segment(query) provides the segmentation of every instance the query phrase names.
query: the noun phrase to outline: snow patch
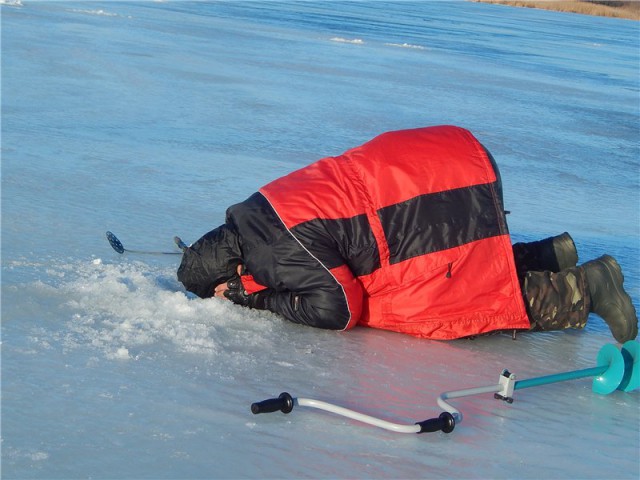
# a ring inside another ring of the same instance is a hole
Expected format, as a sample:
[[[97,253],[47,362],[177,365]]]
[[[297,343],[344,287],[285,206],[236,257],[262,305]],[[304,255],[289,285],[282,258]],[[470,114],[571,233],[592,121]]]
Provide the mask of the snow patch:
[[[127,18],[131,19],[131,16],[124,16],[116,13],[112,13],[102,9],[70,9],[69,11],[73,13],[78,13],[86,15],[100,16],[107,17],[120,17]]]
[[[334,37],[329,40],[336,42],[352,44],[356,44],[361,45],[365,43],[362,39],[354,38],[356,39],[348,39],[340,37]]]
[[[117,14],[108,12],[102,9],[93,10],[81,9],[71,9],[70,11],[74,13],[80,13],[90,15],[113,17],[118,16]]]
[[[416,45],[407,43],[398,44],[400,43],[385,43],[386,46],[396,47],[399,48],[403,48],[421,50],[426,50],[426,47],[420,45]]]
[[[117,349],[112,358],[126,360],[131,358],[129,351],[126,347],[121,347]]]
[[[111,360],[136,360],[149,355],[162,344],[171,343],[178,351],[197,355],[216,356],[231,348],[241,362],[244,352],[267,345],[269,341],[268,336],[277,317],[269,313],[254,311],[234,305],[230,301],[219,299],[202,300],[186,293],[175,277],[174,269],[152,267],[141,262],[111,264],[96,259],[85,262],[47,266],[49,278],[58,282],[53,284],[38,280],[20,288],[30,298],[52,299],[60,304],[60,309],[68,312],[67,331],[61,341],[66,351],[89,347],[98,351],[105,358]],[[51,342],[59,340],[36,330],[31,343],[36,349],[51,348]],[[284,361],[282,366],[289,367],[294,366]]]

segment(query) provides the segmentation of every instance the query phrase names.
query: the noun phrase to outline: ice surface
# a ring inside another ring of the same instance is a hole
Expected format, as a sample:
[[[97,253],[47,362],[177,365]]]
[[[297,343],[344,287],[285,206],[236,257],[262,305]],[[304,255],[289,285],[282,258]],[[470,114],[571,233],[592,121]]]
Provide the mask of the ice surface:
[[[179,256],[117,255],[103,235],[112,229],[128,248],[166,250],[177,233],[188,243],[223,222],[226,207],[247,197],[265,183],[326,155],[336,155],[386,130],[450,123],[470,128],[500,163],[514,241],[535,239],[569,230],[574,235],[582,261],[610,252],[619,260],[637,309],[640,296],[639,26],[637,22],[462,2],[1,2],[2,43],[2,478],[639,478],[639,392],[595,395],[587,378],[519,391],[512,406],[486,395],[452,401],[465,418],[452,434],[399,435],[301,406],[289,414],[251,415],[250,403],[288,391],[295,396],[320,399],[400,423],[410,423],[439,415],[436,399],[443,391],[495,384],[504,367],[523,379],[593,366],[600,347],[614,341],[602,321],[594,315],[584,331],[522,335],[515,342],[505,335],[453,342],[433,342],[364,328],[341,334],[292,325],[273,315],[249,311],[219,300],[199,300],[185,294],[174,275]]]

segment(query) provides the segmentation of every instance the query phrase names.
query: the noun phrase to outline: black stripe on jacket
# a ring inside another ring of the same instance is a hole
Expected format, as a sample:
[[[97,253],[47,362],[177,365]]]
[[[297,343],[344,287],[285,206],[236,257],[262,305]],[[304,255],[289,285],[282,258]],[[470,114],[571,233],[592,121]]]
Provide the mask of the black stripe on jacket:
[[[496,183],[478,185],[418,196],[406,201],[383,208],[378,211],[389,248],[391,264],[399,263],[410,258],[456,247],[475,241],[503,234],[501,213],[495,199]]]

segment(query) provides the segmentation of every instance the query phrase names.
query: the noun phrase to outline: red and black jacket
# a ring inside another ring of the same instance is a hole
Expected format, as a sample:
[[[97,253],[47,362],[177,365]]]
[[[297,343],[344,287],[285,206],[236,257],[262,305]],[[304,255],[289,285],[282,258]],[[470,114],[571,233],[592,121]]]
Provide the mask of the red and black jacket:
[[[392,330],[427,338],[450,339],[497,330],[529,327],[517,277],[503,207],[499,173],[490,155],[468,131],[457,127],[441,126],[385,133],[339,156],[325,158],[266,185],[247,200],[228,209],[226,223],[198,240],[184,256],[178,275],[188,289],[203,297],[212,296],[214,286],[230,278],[237,263],[243,263],[250,274],[241,278],[248,293],[258,292],[266,298],[266,308],[292,321],[317,327],[342,330],[361,325]]]

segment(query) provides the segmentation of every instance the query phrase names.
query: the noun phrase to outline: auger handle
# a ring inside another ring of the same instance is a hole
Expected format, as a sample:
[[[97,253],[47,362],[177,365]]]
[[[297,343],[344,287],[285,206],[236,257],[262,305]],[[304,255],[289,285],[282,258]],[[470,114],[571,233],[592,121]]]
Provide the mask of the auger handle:
[[[254,414],[275,412],[278,411],[287,414],[292,411],[294,404],[294,399],[289,393],[283,392],[276,398],[267,399],[263,401],[254,403],[251,406],[251,412]]]
[[[421,429],[416,433],[432,432],[443,431],[441,432],[448,433],[452,432],[455,427],[455,420],[452,414],[448,412],[443,412],[436,418],[429,419],[421,422],[416,423]]]

